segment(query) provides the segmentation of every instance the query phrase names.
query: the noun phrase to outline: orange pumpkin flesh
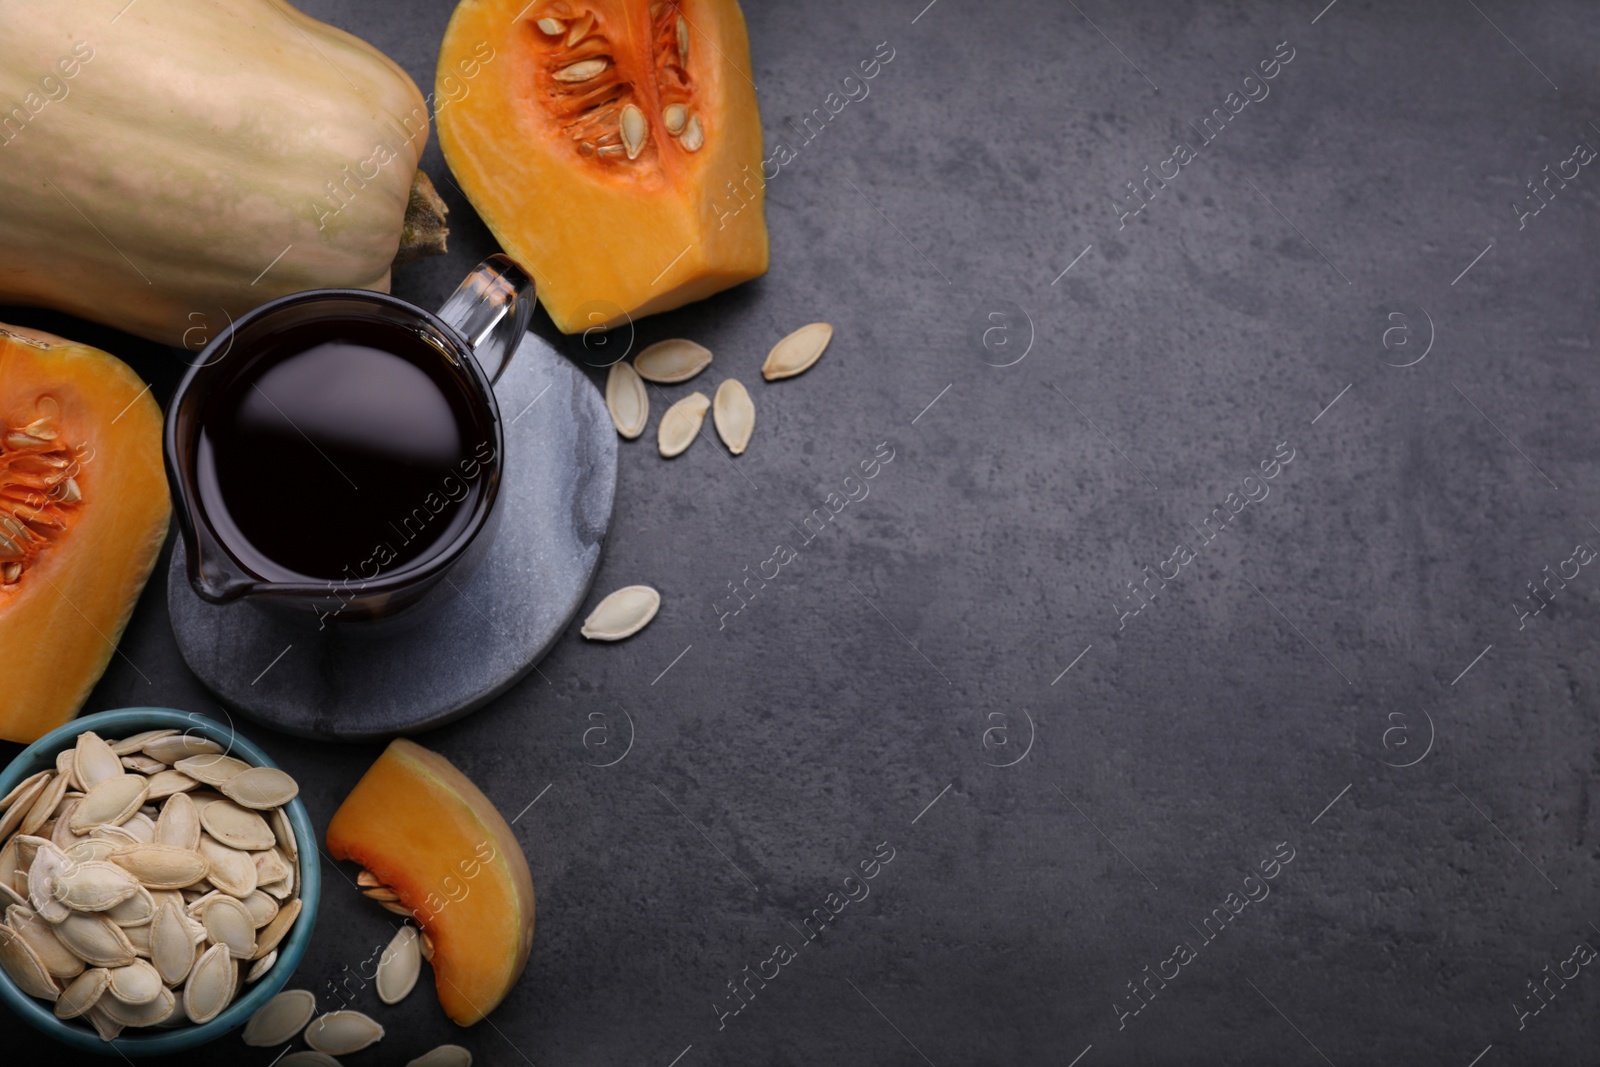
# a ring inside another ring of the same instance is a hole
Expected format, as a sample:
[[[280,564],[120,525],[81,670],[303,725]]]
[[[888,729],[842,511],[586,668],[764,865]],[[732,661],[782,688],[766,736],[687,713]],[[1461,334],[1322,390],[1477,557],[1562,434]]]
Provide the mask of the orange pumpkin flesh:
[[[170,503],[162,456],[162,414],[146,386],[128,366],[109,354],[46,333],[0,324],[0,680],[0,739],[27,743],[74,717],[105,669],[158,556],[169,525]]]
[[[459,185],[507,253],[534,272],[545,309],[563,332],[610,327],[631,318],[675,308],[765,273],[769,246],[763,217],[762,136],[743,17],[735,0],[462,0],[449,23],[440,52],[435,93],[440,144]]]
[[[407,739],[393,741],[343,802],[330,823],[325,839],[334,858],[357,861],[394,892],[432,940],[437,994],[446,1014],[463,1027],[479,1022],[504,999],[523,970],[533,940],[535,907],[531,876],[525,856],[509,825],[480,790],[445,758]]]

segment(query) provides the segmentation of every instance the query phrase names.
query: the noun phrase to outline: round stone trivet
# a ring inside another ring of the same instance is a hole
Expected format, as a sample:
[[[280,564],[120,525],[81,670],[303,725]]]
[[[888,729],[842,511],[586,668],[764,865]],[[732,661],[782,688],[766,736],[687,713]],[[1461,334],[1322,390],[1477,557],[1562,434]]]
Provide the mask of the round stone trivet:
[[[599,391],[577,367],[540,338],[528,333],[495,390],[505,430],[506,460],[497,506],[504,509],[494,543],[476,573],[461,585],[461,592],[406,629],[371,636],[297,625],[242,602],[214,606],[198,598],[187,580],[182,541],[174,549],[168,576],[168,602],[172,628],[187,664],[224,705],[277,730],[319,739],[364,741],[435,727],[475,710],[512,686],[535,666],[578,611],[592,581],[612,514],[616,477],[616,432]]]

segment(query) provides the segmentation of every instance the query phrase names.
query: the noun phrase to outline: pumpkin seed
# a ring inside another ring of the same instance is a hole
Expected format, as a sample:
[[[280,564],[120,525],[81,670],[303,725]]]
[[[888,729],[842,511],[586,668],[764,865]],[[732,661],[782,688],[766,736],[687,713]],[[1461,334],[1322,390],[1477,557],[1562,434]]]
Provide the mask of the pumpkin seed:
[[[88,1010],[84,1017],[89,1019],[94,1028],[103,1041],[113,1041],[119,1036],[124,1028],[122,1024],[115,1020],[97,1003]]]
[[[6,909],[5,924],[29,944],[49,975],[55,978],[71,978],[84,971],[84,964],[73,952],[60,942],[53,925],[40,918],[30,909],[24,906],[13,904]]]
[[[422,957],[431,964],[434,957],[434,944],[430,935],[424,930],[421,934],[419,940],[420,944],[419,946]]]
[[[603,57],[580,61],[555,71],[552,76],[557,81],[570,84],[580,83],[595,79],[609,67],[609,60]]]
[[[385,883],[369,870],[363,868],[358,874],[356,880],[356,885],[361,888],[367,888],[382,887]]]
[[[58,753],[56,759],[56,773],[68,779],[72,789],[76,791],[83,791],[84,787],[76,774],[76,748],[68,748]]]
[[[195,925],[170,901],[161,906],[151,924],[150,943],[151,960],[165,983],[174,987],[184,981],[193,965],[196,957],[196,940]],[[205,933],[202,927],[198,936],[203,940]]]
[[[763,377],[769,381],[792,377],[805,371],[815,363],[829,344],[833,331],[831,324],[818,322],[806,325],[786,336],[773,347],[762,367]]]
[[[154,843],[155,829],[155,821],[142,809],[131,816],[118,827],[105,827],[101,829],[113,829],[122,831],[133,838],[136,843],[143,844]]]
[[[37,772],[24,778],[6,794],[4,798],[0,798],[0,809],[9,811],[14,804],[26,793],[50,776],[50,770]]]
[[[202,835],[199,853],[208,861],[210,868],[206,876],[216,888],[230,895],[241,898],[247,896],[257,888],[256,868],[253,859],[249,853],[221,843],[207,835]]]
[[[730,378],[721,383],[716,392],[713,407],[714,424],[720,437],[733,455],[741,455],[753,434],[755,410],[747,390],[739,381]]]
[[[292,885],[287,881],[258,884],[258,889],[281,901],[289,898],[292,894]]]
[[[247,984],[253,983],[270,971],[277,961],[279,951],[275,949],[263,957],[252,962],[247,972],[245,980]]]
[[[292,1053],[276,1062],[276,1067],[340,1067],[339,1061],[331,1056],[314,1050],[304,1050]]]
[[[95,966],[118,967],[132,963],[136,956],[126,934],[108,918],[94,913],[71,912],[64,920],[54,926],[56,935],[64,945],[87,963]]]
[[[258,886],[284,880],[290,877],[291,868],[275,847],[266,850],[253,853],[253,860],[257,869],[257,880]]]
[[[12,887],[8,881],[0,880],[0,908],[12,905],[28,906],[29,902],[27,898]]]
[[[292,825],[285,809],[281,806],[274,809],[271,814],[271,821],[273,830],[278,846],[286,857],[294,861],[298,856],[298,847]]]
[[[141,1005],[157,1000],[164,987],[162,977],[151,964],[143,960],[137,959],[125,966],[110,969],[110,992],[121,1002],[131,1005]]]
[[[257,851],[273,847],[276,840],[269,825],[258,813],[228,801],[209,804],[199,815],[200,823],[213,838],[233,848],[249,851]]]
[[[401,899],[398,893],[387,887],[375,887],[361,891],[367,898],[382,902],[397,901]]]
[[[131,841],[128,846],[102,838],[89,837],[80,839],[63,850],[69,861],[75,864],[108,861],[113,854],[123,847],[132,847]]]
[[[154,999],[140,1004],[128,1004],[109,991],[107,996],[102,996],[95,1006],[95,1010],[103,1010],[112,1020],[125,1026],[140,1027],[156,1026],[172,1017],[177,1010],[177,1000],[173,992],[162,986]]]
[[[197,789],[201,783],[176,770],[168,769],[152,775],[149,779],[149,791],[147,799],[154,801]]]
[[[95,862],[75,864],[68,863],[52,881],[50,889],[52,896],[75,911],[92,912],[103,912],[133,897],[140,888],[139,882],[123,868],[109,862]]]
[[[148,780],[140,775],[121,772],[119,763],[119,774],[105,779],[90,787],[72,814],[70,825],[73,832],[82,834],[102,825],[119,825],[136,813],[149,794]]]
[[[73,832],[70,826],[70,815],[82,798],[64,799],[50,835],[51,841],[64,851],[68,852],[85,838]]]
[[[198,915],[206,931],[208,939],[213,943],[226,945],[235,959],[252,959],[256,954],[256,928],[252,914],[239,900],[231,896],[223,895],[212,900]]]
[[[69,783],[65,777],[57,775],[52,777],[47,784],[38,794],[20,824],[19,832],[25,834],[34,834],[40,830],[56,811],[61,804]]]
[[[312,1049],[331,1055],[346,1055],[363,1049],[379,1041],[384,1035],[384,1028],[369,1017],[359,1012],[348,1010],[340,1010],[321,1015],[307,1027],[303,1035],[306,1042]]]
[[[195,1023],[204,1023],[215,1017],[232,1001],[238,980],[238,971],[227,945],[216,944],[202,954],[194,966],[183,992],[183,1007],[190,1020]]]
[[[302,902],[300,898],[293,898],[281,908],[277,915],[257,934],[255,957],[261,958],[276,950],[281,941],[298,917],[302,909]]]
[[[176,735],[179,731],[169,728],[140,732],[123,739],[108,742],[113,750],[120,758],[142,752],[146,744],[159,738]]]
[[[404,904],[397,901],[379,901],[380,906],[394,914],[408,918],[414,917],[414,910]]]
[[[268,924],[278,913],[280,906],[275,898],[259,889],[242,899],[242,903],[251,916],[254,927],[258,929]]]
[[[591,12],[587,12],[573,22],[563,43],[566,48],[571,48],[580,42],[588,34],[595,24],[595,15]]]
[[[25,939],[8,925],[0,924],[0,968],[25,992],[32,996],[52,1001],[56,1000],[60,991],[55,979],[49,974],[44,964]]]
[[[676,36],[677,50],[680,66],[687,67],[690,42],[688,26],[685,19],[680,16],[676,23]]]
[[[186,757],[178,761],[173,768],[200,782],[213,786],[219,787],[225,782],[249,769],[250,765],[230,756],[213,754]]]
[[[183,793],[176,793],[167,800],[156,822],[155,843],[193,851],[198,848],[202,825],[198,811],[190,797]]]
[[[122,826],[102,825],[91,830],[89,839],[103,842],[109,845],[116,851],[135,847],[143,843],[131,828]]]
[[[446,1044],[437,1047],[419,1057],[408,1062],[407,1067],[471,1067],[473,1060],[470,1051],[458,1045]]]
[[[194,885],[202,879],[214,876],[212,864],[203,851],[205,842],[201,840],[202,851],[198,852],[163,844],[135,844],[113,853],[110,861],[132,874],[145,888],[168,890],[185,888]]]
[[[123,932],[127,936],[137,958],[149,959],[151,955],[150,941],[151,937],[151,923],[147,923],[137,926],[122,926]]]
[[[135,894],[124,901],[106,910],[107,917],[126,930],[146,925],[153,920],[156,909],[156,903],[150,891],[141,884],[137,886]]]
[[[703,393],[697,391],[673,404],[663,416],[658,429],[658,451],[663,457],[672,458],[684,452],[693,442],[700,431],[710,402]]]
[[[410,994],[420,975],[421,961],[417,927],[405,925],[398,930],[380,958],[375,977],[376,990],[380,999],[386,1004],[396,1004]]]
[[[681,146],[688,152],[696,152],[704,145],[704,133],[702,124],[698,114],[690,116],[679,141]]]
[[[37,776],[26,781],[31,782],[21,793],[16,793],[12,803],[0,818],[0,836],[10,836],[21,824],[30,811],[33,803],[49,784],[49,780],[52,776],[50,772],[40,772]]]
[[[648,346],[634,360],[633,369],[643,379],[662,384],[674,384],[684,382],[696,376],[712,363],[712,353],[703,346],[685,339],[669,339]]]
[[[619,131],[629,160],[636,159],[647,142],[649,133],[649,124],[642,110],[630,102],[622,107],[619,117]]]
[[[252,1016],[243,1029],[241,1037],[245,1044],[255,1047],[274,1047],[292,1041],[314,1016],[316,1008],[316,997],[307,990],[297,989],[280,992]]]
[[[95,968],[81,972],[62,992],[55,1002],[54,1013],[60,1019],[76,1018],[91,1009],[105,992],[110,982],[110,971],[104,968]]]
[[[561,20],[554,18],[546,17],[538,19],[536,24],[540,31],[549,36],[556,36],[565,32],[565,24]]]
[[[298,785],[290,775],[274,767],[252,767],[219,786],[224,795],[238,804],[251,809],[265,810],[279,807],[288,803],[298,795]]]
[[[668,132],[674,136],[679,135],[683,130],[687,121],[688,113],[687,107],[680,103],[666,105],[663,111],[663,121]]]
[[[64,853],[51,842],[40,842],[28,871],[28,896],[34,910],[41,917],[52,923],[60,923],[71,913],[70,909],[52,894],[53,880],[71,865]]]
[[[103,781],[120,776],[125,773],[119,756],[109,744],[92,731],[87,731],[78,736],[74,751],[74,767],[76,779],[86,791]]]
[[[147,741],[142,747],[143,753],[174,766],[180,760],[192,756],[213,753],[221,754],[225,751],[220,744],[205,737],[193,734],[170,734]]]
[[[649,411],[649,400],[642,381],[632,366],[625,362],[620,361],[611,365],[608,374],[605,392],[607,408],[619,433],[626,439],[635,439],[641,435],[647,424]]]
[[[653,619],[660,606],[660,594],[654,589],[645,585],[634,585],[619,589],[605,597],[588,616],[581,629],[582,636],[591,640],[613,641],[621,640],[638,632]]]

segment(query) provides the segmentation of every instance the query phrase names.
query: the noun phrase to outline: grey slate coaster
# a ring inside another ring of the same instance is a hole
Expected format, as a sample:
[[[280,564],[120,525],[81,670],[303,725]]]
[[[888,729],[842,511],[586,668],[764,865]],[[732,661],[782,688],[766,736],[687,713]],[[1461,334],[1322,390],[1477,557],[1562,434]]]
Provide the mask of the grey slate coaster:
[[[616,479],[616,433],[600,393],[578,368],[543,340],[529,333],[496,389],[506,433],[506,465],[498,506],[504,509],[495,542],[479,569],[453,598],[409,629],[373,637],[302,627],[242,602],[216,606],[199,599],[188,582],[181,542],[174,550],[168,577],[168,604],[175,636],[188,666],[222,703],[259,722],[282,731],[320,739],[368,740],[435,727],[473,711],[515,684],[537,663],[575,615],[592,582],[612,513]]]

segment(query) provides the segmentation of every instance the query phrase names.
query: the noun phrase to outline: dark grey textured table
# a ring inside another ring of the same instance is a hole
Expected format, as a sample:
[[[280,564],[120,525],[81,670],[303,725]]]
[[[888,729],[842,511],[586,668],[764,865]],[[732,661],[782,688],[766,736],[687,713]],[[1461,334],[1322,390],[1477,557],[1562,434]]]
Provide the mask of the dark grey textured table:
[[[585,645],[573,630],[530,678],[478,714],[423,738],[464,768],[516,824],[539,891],[538,933],[526,976],[490,1022],[463,1033],[442,1017],[424,983],[399,1010],[355,993],[391,1036],[348,1062],[398,1064],[443,1039],[465,1042],[484,1064],[1440,1064],[1582,1064],[1600,1055],[1600,975],[1574,946],[1600,944],[1600,841],[1590,796],[1600,757],[1595,648],[1600,575],[1573,546],[1599,543],[1596,176],[1572,148],[1600,142],[1592,4],[1334,2],[1117,4],[752,4],[747,8],[768,144],[792,132],[883,41],[894,58],[769,185],[772,274],[734,292],[640,324],[638,342],[690,335],[718,353],[711,374],[750,382],[759,414],[755,441],[737,462],[703,441],[669,464],[646,441],[621,448],[617,511],[596,591],[647,581],[665,596],[659,619],[625,645]],[[154,583],[90,707],[211,704],[181,663]],[[317,939],[297,979],[327,1003],[390,927],[331,867]],[[308,3],[309,10],[373,41],[428,86],[448,3]],[[252,730],[302,782],[313,818],[323,823],[379,748],[323,746]],[[397,293],[433,305],[492,243],[456,190],[438,181],[453,210],[452,254],[400,273]],[[767,387],[755,372],[772,341],[815,318],[837,324],[833,348],[805,377]],[[126,352],[169,391],[177,358],[42,312],[4,312]],[[736,615],[729,583],[757,572],[781,544],[799,551]],[[266,1064],[278,1053],[229,1041],[182,1062]],[[8,1061],[63,1062],[32,1035],[7,1032]],[[1536,216],[1526,182],[1573,170]],[[844,879],[876,851],[894,857],[866,884]],[[1146,207],[1124,183],[1165,172]],[[1287,41],[1271,82],[1244,80]],[[882,447],[875,478],[846,483]]]

